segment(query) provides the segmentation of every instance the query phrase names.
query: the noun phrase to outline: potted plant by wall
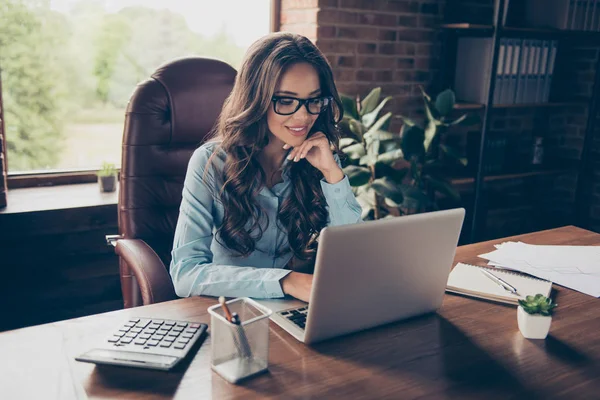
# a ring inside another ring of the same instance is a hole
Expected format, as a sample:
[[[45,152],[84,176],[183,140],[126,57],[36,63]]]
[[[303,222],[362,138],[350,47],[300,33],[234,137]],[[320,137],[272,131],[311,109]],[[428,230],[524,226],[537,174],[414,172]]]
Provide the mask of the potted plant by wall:
[[[97,173],[100,190],[102,192],[112,192],[116,190],[117,172],[114,164],[106,162],[104,162],[101,169]]]
[[[379,118],[380,113],[391,97],[387,97],[381,100],[381,88],[375,88],[363,99],[341,95],[344,108],[344,117],[340,124],[342,135],[340,148],[347,156],[348,160],[344,170],[363,209],[363,219],[368,220],[439,209],[437,202],[439,195],[448,198],[457,206],[460,202],[460,195],[444,175],[451,164],[462,167],[466,166],[466,159],[458,156],[458,152],[440,142],[440,132],[451,126],[464,122],[468,115],[463,115],[455,119],[450,118],[455,102],[455,95],[450,89],[439,94],[434,101],[422,90],[425,108],[426,122],[425,129],[406,117],[398,116],[404,121],[400,134],[395,134],[387,131],[393,116],[390,111]],[[440,153],[444,153],[444,157],[439,157]]]
[[[530,339],[545,339],[549,331],[552,319],[552,313],[557,304],[542,294],[537,294],[534,296],[526,296],[526,300],[518,300],[519,305],[517,313],[517,317],[519,329],[524,337]]]

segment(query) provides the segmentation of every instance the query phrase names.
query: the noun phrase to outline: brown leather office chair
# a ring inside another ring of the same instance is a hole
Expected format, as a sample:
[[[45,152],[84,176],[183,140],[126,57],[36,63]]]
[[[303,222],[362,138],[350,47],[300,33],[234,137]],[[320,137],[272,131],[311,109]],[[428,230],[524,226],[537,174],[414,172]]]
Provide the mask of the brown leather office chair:
[[[186,170],[190,157],[213,127],[225,100],[233,87],[236,71],[229,65],[220,61],[197,57],[191,57],[174,61],[162,66],[146,81],[137,86],[127,107],[124,131],[118,215],[120,234],[115,242],[115,250],[120,258],[120,270],[122,290],[125,308],[177,299],[168,270]]]

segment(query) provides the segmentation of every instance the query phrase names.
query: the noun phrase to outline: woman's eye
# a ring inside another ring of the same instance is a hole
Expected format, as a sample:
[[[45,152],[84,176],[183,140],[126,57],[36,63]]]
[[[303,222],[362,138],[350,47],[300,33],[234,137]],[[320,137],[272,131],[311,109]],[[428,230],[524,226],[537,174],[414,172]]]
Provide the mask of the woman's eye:
[[[279,99],[279,104],[284,105],[290,105],[292,104],[294,100],[290,99]]]
[[[317,105],[322,103],[322,99],[318,98],[316,99],[314,99],[310,100],[310,104],[312,104]]]

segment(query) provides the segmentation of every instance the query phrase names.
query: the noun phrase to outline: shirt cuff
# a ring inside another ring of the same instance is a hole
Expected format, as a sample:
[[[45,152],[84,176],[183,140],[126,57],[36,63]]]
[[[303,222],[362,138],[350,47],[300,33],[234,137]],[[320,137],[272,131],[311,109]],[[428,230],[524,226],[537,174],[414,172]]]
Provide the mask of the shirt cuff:
[[[272,269],[268,277],[263,280],[263,286],[267,298],[282,298],[286,296],[283,291],[280,283],[281,279],[288,275],[288,274],[292,272],[291,270],[279,269]]]
[[[342,199],[347,197],[352,191],[347,175],[344,175],[344,178],[340,181],[336,183],[332,184],[328,183],[324,178],[320,181],[323,193],[326,198],[337,199]]]

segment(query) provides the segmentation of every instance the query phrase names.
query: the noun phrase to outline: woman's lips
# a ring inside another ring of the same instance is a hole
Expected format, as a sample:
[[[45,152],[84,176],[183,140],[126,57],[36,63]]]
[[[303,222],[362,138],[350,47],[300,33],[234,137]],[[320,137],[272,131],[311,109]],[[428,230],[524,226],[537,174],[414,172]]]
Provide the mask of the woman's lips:
[[[305,126],[301,127],[286,127],[290,132],[292,135],[297,136],[303,136],[305,135],[307,131],[307,127]]]

